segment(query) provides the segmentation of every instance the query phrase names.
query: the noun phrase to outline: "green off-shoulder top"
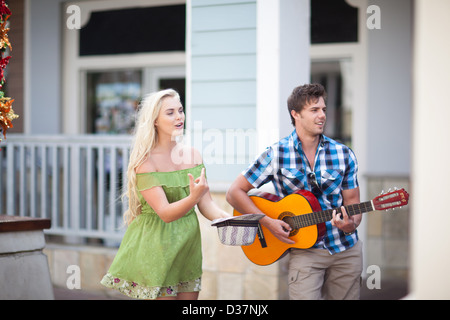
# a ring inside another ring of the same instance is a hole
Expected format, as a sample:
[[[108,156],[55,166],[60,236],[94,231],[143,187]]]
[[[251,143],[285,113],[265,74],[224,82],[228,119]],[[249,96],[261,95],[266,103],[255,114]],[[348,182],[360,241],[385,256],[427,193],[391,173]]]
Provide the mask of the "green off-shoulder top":
[[[194,207],[181,218],[166,224],[155,212],[139,193],[142,206],[141,214],[129,225],[117,253],[107,273],[100,282],[105,286],[115,289],[133,298],[155,298],[162,288],[177,286],[181,283],[197,280],[202,276],[202,255],[199,223]],[[189,195],[189,180],[188,173],[192,174],[194,178],[199,178],[204,164],[187,169],[169,172],[153,172],[137,174],[137,190],[142,191],[157,186],[162,187],[170,204],[184,198]]]

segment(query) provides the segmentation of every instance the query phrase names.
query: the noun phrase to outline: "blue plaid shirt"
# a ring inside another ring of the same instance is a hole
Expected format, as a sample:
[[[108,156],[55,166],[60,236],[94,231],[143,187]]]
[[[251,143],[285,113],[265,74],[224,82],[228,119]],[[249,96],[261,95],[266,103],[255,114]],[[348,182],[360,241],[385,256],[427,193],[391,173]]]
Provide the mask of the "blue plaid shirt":
[[[313,171],[310,167],[300,141],[295,130],[292,134],[269,147],[242,173],[254,187],[258,188],[271,181],[278,196],[283,197],[293,193],[299,189],[312,191],[312,187],[308,181],[307,174],[314,172],[322,193],[317,198],[323,210],[340,207],[343,203],[341,190],[358,188],[357,171],[357,160],[352,150],[346,146],[322,135],[316,154]],[[357,232],[347,236],[340,230],[328,221],[326,225],[326,233],[323,239],[317,242],[313,247],[326,249],[332,254],[340,252],[352,247],[358,240]]]

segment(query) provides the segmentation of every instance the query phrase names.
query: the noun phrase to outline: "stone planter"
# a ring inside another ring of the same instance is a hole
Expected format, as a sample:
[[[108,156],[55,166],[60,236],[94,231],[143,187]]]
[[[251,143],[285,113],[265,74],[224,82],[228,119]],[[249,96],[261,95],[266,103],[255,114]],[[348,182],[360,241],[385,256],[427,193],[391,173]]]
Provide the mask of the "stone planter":
[[[41,300],[54,299],[53,288],[51,282],[47,258],[43,251],[45,244],[45,240],[43,229],[49,229],[51,224],[49,219],[23,217],[0,215],[0,300],[28,300],[37,299]]]

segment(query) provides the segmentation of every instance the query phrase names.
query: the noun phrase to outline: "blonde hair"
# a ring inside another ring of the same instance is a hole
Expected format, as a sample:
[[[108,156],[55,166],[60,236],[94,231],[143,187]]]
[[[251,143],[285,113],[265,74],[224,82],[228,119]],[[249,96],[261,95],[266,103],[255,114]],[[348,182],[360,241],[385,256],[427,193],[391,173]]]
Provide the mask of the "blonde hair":
[[[154,125],[162,106],[162,100],[166,97],[172,97],[180,99],[179,95],[174,89],[166,89],[148,95],[141,101],[137,117],[134,136],[129,161],[127,173],[127,189],[124,194],[128,199],[128,207],[123,216],[124,221],[128,226],[141,212],[141,205],[138,194],[136,176],[136,171],[138,167],[144,163],[152,149],[154,148],[157,142],[157,132]]]

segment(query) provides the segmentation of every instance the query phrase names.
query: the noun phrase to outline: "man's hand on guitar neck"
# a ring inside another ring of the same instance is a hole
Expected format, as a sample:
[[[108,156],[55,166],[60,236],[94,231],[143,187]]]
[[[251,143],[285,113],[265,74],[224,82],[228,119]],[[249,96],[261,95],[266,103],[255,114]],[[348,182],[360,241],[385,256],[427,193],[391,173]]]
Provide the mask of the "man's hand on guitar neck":
[[[291,230],[291,227],[285,222],[281,220],[271,218],[267,216],[260,220],[261,225],[262,225],[268,229],[276,238],[285,243],[289,244],[293,244],[296,242],[288,238]]]
[[[353,218],[348,215],[344,206],[341,207],[341,212],[342,214],[336,214],[336,210],[333,210],[331,223],[334,227],[335,226],[341,230],[345,233],[353,233],[356,229],[357,225]],[[342,219],[341,216],[342,215]]]

